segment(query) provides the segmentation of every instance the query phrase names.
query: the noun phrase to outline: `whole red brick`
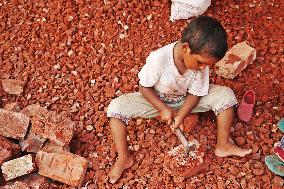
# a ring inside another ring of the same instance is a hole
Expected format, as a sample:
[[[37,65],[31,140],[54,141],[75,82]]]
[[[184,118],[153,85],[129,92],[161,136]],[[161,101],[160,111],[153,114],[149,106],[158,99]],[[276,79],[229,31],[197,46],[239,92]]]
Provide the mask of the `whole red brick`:
[[[19,155],[20,151],[20,147],[16,144],[4,137],[0,135],[0,164],[1,166],[3,162],[8,160],[17,155]]]
[[[66,152],[54,153],[50,153],[40,150],[36,155],[36,163],[39,169],[39,174],[58,181],[69,185],[78,187],[82,184],[87,168],[88,163],[86,159],[77,155],[70,153]]]
[[[1,169],[4,177],[6,181],[13,179],[26,174],[31,173],[37,170],[36,164],[35,164],[33,155],[29,154],[22,157],[5,162],[1,165]]]
[[[30,119],[25,115],[21,113],[9,111],[2,109],[0,109],[0,135],[2,135],[6,137],[17,139],[23,139],[25,136],[29,125]]]
[[[248,45],[245,41],[242,42],[237,44],[232,47],[225,55],[220,61],[215,64],[216,68],[216,74],[217,74],[225,78],[233,79],[234,78],[238,75],[250,64],[256,59],[256,50]]]

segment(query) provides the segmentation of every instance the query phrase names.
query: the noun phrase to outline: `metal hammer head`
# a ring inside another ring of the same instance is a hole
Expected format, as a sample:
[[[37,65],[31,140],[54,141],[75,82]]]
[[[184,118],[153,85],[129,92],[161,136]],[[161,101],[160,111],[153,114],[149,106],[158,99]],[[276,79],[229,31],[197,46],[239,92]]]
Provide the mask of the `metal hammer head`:
[[[189,152],[192,151],[194,151],[196,147],[196,144],[192,143],[190,144],[189,142],[188,144],[185,148],[185,154],[187,158],[189,156]]]

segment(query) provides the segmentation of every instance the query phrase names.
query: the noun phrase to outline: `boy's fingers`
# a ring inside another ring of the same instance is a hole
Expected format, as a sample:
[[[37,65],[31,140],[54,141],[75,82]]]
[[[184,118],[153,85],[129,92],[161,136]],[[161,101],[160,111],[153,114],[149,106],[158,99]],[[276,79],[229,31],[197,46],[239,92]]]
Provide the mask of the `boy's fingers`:
[[[173,123],[170,127],[172,130],[172,131],[176,131],[174,130],[178,128],[178,127],[174,122]]]
[[[173,122],[172,119],[170,119],[167,121],[167,125],[172,125]]]
[[[171,125],[170,127],[172,131],[175,131],[175,129],[174,125]]]
[[[179,126],[182,131],[184,130],[184,125],[183,124],[179,124],[181,125]]]

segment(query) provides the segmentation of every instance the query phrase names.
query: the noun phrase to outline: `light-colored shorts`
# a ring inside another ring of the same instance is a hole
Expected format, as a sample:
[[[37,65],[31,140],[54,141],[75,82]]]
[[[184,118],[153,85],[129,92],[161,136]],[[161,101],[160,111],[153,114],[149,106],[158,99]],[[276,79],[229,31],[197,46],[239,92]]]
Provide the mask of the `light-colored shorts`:
[[[133,92],[135,93],[130,93],[122,95],[112,100],[108,107],[107,113],[107,117],[112,117],[117,118],[121,120],[127,124],[130,118],[138,118],[136,117],[145,118],[152,118],[158,116],[159,114],[158,110],[153,107],[142,95],[140,92]],[[208,111],[213,110],[216,116],[221,112],[229,108],[238,104],[238,102],[234,94],[233,90],[227,87],[211,84],[210,83],[208,95],[201,97],[199,102],[196,106],[190,113],[204,112]],[[166,103],[167,105],[175,110],[179,110],[183,104],[185,99],[179,101],[174,103]]]

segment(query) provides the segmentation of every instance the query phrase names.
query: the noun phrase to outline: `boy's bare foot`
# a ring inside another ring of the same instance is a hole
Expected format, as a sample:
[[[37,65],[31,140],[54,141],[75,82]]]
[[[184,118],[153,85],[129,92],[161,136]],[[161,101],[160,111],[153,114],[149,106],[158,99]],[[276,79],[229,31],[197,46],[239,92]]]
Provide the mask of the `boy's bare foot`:
[[[219,147],[216,147],[215,151],[215,155],[219,157],[236,156],[243,157],[251,153],[252,153],[252,149],[243,149],[235,145],[229,144],[228,145]]]
[[[116,160],[115,164],[112,169],[108,176],[108,179],[109,183],[113,184],[117,182],[121,176],[124,170],[125,170],[131,167],[134,163],[134,159],[130,156],[130,157],[123,159],[117,159],[117,162]]]

